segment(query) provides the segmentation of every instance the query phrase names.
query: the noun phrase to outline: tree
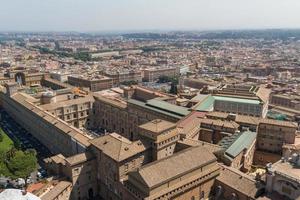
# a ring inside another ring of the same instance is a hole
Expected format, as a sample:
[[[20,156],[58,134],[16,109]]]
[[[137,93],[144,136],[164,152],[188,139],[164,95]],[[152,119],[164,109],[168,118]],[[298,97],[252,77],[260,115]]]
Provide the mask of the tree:
[[[11,149],[6,152],[6,160],[8,161],[12,159],[16,154],[17,150],[15,147],[12,147]]]
[[[21,150],[21,144],[20,140],[17,139],[14,144],[14,145],[17,150]]]
[[[9,170],[12,174],[12,178],[23,178],[25,181],[25,187],[27,184],[27,179],[33,171],[37,169],[37,160],[36,155],[32,152],[27,151],[23,152],[21,151],[17,151],[15,155],[11,160],[7,162],[7,166]]]
[[[120,84],[122,85],[129,86],[133,85],[137,85],[138,84],[137,81],[132,80],[130,81],[124,81]]]
[[[176,82],[172,82],[171,84],[170,93],[173,94],[177,94],[177,86]]]
[[[3,136],[3,135],[0,131],[0,142],[2,142],[4,137]]]
[[[159,83],[165,83],[173,81],[172,80],[172,78],[164,75],[163,75],[159,76],[158,84]]]

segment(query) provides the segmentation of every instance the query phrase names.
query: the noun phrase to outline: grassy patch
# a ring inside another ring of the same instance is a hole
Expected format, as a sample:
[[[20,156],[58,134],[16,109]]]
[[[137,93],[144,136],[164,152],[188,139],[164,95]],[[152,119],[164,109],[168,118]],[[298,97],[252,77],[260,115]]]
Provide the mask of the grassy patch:
[[[0,176],[11,177],[12,175],[6,165],[3,161],[0,161]]]
[[[0,152],[6,152],[10,150],[14,145],[14,143],[2,129],[0,127],[0,134],[2,134],[3,138],[2,142],[0,142]]]
[[[0,143],[0,176],[3,175],[9,177],[7,176],[11,176],[11,174],[5,163],[4,162],[6,161],[4,161],[6,157],[6,152],[8,152],[14,145],[14,143],[2,129],[0,127],[0,132],[2,140]]]

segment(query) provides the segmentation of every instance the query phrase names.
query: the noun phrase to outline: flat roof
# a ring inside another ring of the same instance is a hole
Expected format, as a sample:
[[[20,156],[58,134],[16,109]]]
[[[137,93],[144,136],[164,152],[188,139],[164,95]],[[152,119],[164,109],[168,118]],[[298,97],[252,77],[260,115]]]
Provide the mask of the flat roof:
[[[187,108],[180,106],[175,105],[164,101],[155,99],[150,99],[152,100],[148,100],[146,104],[147,105],[154,107],[170,112],[183,116],[185,116],[189,114],[190,112]]]
[[[214,103],[215,100],[213,96],[208,96],[207,98],[203,100],[200,104],[195,107],[195,110],[200,111],[207,111],[205,112],[213,111],[213,107]]]
[[[199,102],[200,103],[193,108],[198,111],[203,111],[208,112],[213,111],[214,107],[214,103],[216,100],[221,101],[225,101],[237,103],[252,104],[256,105],[260,104],[260,100],[242,98],[236,97],[218,96],[207,96],[206,98]]]
[[[287,161],[283,162],[279,161],[277,163],[273,164],[273,166],[272,167],[276,174],[278,174],[282,176],[288,177],[288,178],[293,180],[299,183],[300,183],[300,168],[296,166],[295,166]]]
[[[133,99],[129,99],[128,102],[129,103],[142,107],[147,108],[145,109],[153,110],[155,112],[170,116],[171,117],[178,119],[178,120],[182,118],[183,116],[179,114],[178,115],[175,111],[175,113],[171,111],[162,109],[158,107],[154,107],[149,105],[147,105],[147,103]]]
[[[213,96],[213,97],[215,100],[224,101],[234,102],[239,103],[252,104],[256,104],[256,105],[260,104],[260,101],[258,100],[251,99],[239,98],[231,97],[217,96]]]

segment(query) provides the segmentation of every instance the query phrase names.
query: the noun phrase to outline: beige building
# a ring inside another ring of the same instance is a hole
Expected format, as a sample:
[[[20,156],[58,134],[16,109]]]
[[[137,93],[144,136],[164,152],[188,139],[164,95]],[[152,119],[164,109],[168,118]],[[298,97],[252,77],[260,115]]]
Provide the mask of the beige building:
[[[197,146],[195,147],[191,147],[177,153],[172,156],[165,159],[158,160],[142,167],[139,170],[129,173],[128,180],[124,183],[129,195],[126,199],[143,199],[147,200],[158,199],[174,199],[178,200],[195,199],[207,199],[209,196],[215,179],[220,173],[216,157],[201,146]]]
[[[152,120],[156,119],[160,119],[172,122],[176,122],[191,112],[187,108],[183,107],[164,101],[164,97],[168,97],[161,94],[150,91],[152,90],[147,90],[137,87],[131,91],[124,91],[124,93],[131,93],[123,95],[129,99],[124,99],[108,98],[94,93],[95,101],[93,107],[93,120],[92,124],[94,128],[103,129],[109,132],[117,132],[131,140],[135,140],[138,139],[138,127],[143,124]]]
[[[152,82],[158,80],[160,76],[175,77],[178,75],[179,75],[179,71],[176,67],[172,67],[166,68],[168,67],[162,68],[163,67],[160,67],[156,68],[151,68],[143,70],[143,81],[148,82]]]
[[[284,121],[280,121],[265,119],[260,121],[257,132],[258,133],[257,138],[257,150],[255,154],[255,161],[259,164],[265,164],[270,162],[275,163],[273,162],[279,160],[282,154],[284,144],[295,144],[296,131],[298,127],[296,123]]]
[[[296,131],[298,127],[296,123],[284,121],[280,121],[272,120],[264,119],[266,120],[261,120],[258,127],[258,134],[257,149],[262,150],[273,153],[277,153],[281,154],[282,152],[282,148],[283,144],[294,144],[295,141]]]
[[[300,163],[299,154],[294,154],[289,160],[283,159],[273,164],[271,164],[267,165],[266,184],[266,189],[268,193],[276,193],[280,194],[282,199],[299,199],[300,197],[300,168],[299,170]]]
[[[290,95],[276,94],[272,94],[270,103],[276,106],[280,106],[285,107],[290,109],[294,109],[300,111],[300,96],[296,95]]]
[[[261,117],[265,118],[267,113],[269,102],[270,90],[263,87],[256,86],[238,85],[225,85],[213,91],[214,99],[215,97],[214,107],[214,111],[219,111],[245,115]]]
[[[166,121],[158,119],[149,122],[140,126],[139,136],[142,140],[146,140],[151,145],[152,151],[152,160],[159,160],[172,155],[174,154],[176,143],[180,138],[180,136],[177,130],[176,125],[177,124]]]
[[[73,156],[65,158],[63,155],[59,154],[55,156],[45,159],[45,163],[49,174],[52,175],[57,175],[66,179],[72,183],[72,189],[70,195],[70,199],[74,200],[87,199],[92,198],[97,195],[98,191],[97,184],[97,176],[96,161],[91,153],[85,152],[86,153],[77,154]]]
[[[105,199],[125,199],[124,194],[122,182],[126,179],[128,173],[135,170],[139,168],[143,165],[151,161],[150,156],[147,145],[144,145],[141,141],[137,141],[133,142],[115,133],[111,134],[97,138],[91,141],[92,145],[91,148],[96,157],[97,163],[97,173],[96,177],[98,178],[98,191],[101,196]]]
[[[231,136],[233,134],[238,130],[239,126],[236,122],[232,121],[227,121],[217,120],[205,118],[200,120],[200,131],[199,140],[211,143],[216,144],[223,138],[227,136]]]
[[[130,71],[112,72],[105,72],[104,75],[113,79],[113,85],[116,86],[117,86],[123,83],[128,82],[134,82],[138,83],[142,82],[142,72],[140,71],[136,71],[132,70]]]
[[[50,92],[42,94],[42,98],[46,99],[50,98],[49,102],[46,101],[46,103],[39,106],[53,115],[78,128],[86,127],[86,128],[90,127],[90,122],[89,115],[92,110],[92,106],[94,101],[93,97],[88,95],[86,96],[79,96],[75,94],[69,93],[61,95],[54,95],[54,94]]]
[[[43,193],[40,193],[40,191],[37,191],[41,194],[37,195],[42,199],[40,200],[65,200],[70,199],[70,195],[72,190],[72,186],[71,182],[67,181],[58,181],[56,184],[56,181],[53,181],[52,185],[49,186],[45,188],[44,186],[42,189]],[[45,191],[47,192],[44,192]],[[36,195],[36,192],[35,193]]]
[[[89,140],[92,138],[81,131],[72,126],[71,126],[64,121],[53,115],[42,108],[37,104],[40,100],[33,97],[25,93],[14,91],[12,92],[1,91],[0,96],[2,103],[2,108],[6,110],[13,118],[17,123],[22,124],[22,126],[50,150],[53,154],[61,153],[67,156],[73,155],[79,153],[84,152],[86,148],[90,145]],[[8,87],[6,91],[11,91]]]
[[[113,79],[110,78],[105,76],[97,76],[93,77],[77,76],[72,75],[74,76],[68,76],[68,83],[74,86],[78,87],[87,88],[91,91],[94,92],[103,90],[108,89],[113,87]]]
[[[243,173],[236,169],[222,165],[221,167],[220,174],[216,179],[213,193],[216,200],[231,200],[235,199],[242,200],[252,200],[259,199],[259,196],[264,193],[264,187],[262,183],[258,180],[256,180],[249,176]]]

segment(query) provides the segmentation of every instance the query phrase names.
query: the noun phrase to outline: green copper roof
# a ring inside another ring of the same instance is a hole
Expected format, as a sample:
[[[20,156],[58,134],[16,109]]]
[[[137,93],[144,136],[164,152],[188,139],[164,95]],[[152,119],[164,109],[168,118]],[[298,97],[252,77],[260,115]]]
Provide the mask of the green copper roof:
[[[200,111],[207,111],[205,112],[213,111],[214,106],[214,102],[217,100],[218,101],[226,101],[236,103],[253,104],[257,105],[261,103],[260,102],[259,100],[248,99],[240,98],[229,97],[221,96],[209,96],[203,100],[195,109],[195,110]]]
[[[213,107],[214,103],[215,100],[213,96],[208,96],[204,101],[195,108],[195,110],[200,111],[207,111],[205,112],[213,111]]]
[[[215,100],[226,101],[228,101],[238,103],[252,104],[256,104],[256,105],[260,104],[260,101],[258,100],[249,99],[239,98],[230,97],[218,96],[213,96]]]
[[[228,147],[225,152],[225,155],[232,159],[236,157],[239,154],[245,149],[249,149],[250,147],[253,143],[256,138],[257,134],[256,132],[246,131],[242,133],[241,133]]]

